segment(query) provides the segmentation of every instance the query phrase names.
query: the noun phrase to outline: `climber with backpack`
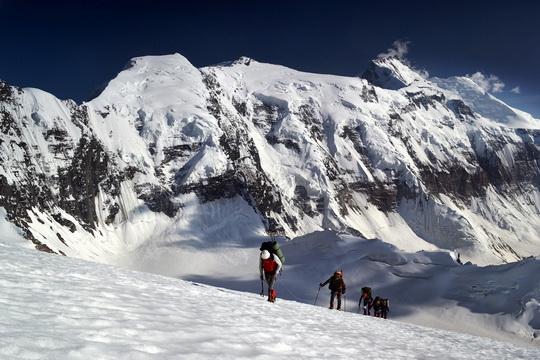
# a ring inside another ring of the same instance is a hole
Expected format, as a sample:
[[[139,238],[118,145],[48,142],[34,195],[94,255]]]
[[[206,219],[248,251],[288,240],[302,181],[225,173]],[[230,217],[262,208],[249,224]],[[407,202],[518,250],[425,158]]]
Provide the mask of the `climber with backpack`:
[[[359,300],[358,307],[360,308],[362,305],[362,301],[363,303],[363,314],[369,316],[373,305],[372,291],[370,287],[363,287],[362,290],[362,294]]]
[[[382,300],[381,314],[381,318],[386,319],[388,319],[387,318],[389,311],[389,300],[387,299],[382,299],[381,302]]]
[[[374,316],[377,317],[381,317],[381,316],[383,305],[382,299],[378,296],[374,298],[373,304]]]
[[[275,254],[265,249],[261,251],[260,255],[259,264],[260,276],[261,282],[264,278],[268,285],[268,302],[276,302],[276,291],[274,287],[276,280],[277,275],[280,271],[282,267],[282,263],[279,257]]]
[[[341,295],[345,294],[346,290],[346,285],[343,279],[343,275],[342,271],[335,271],[333,275],[327,280],[323,283],[319,283],[319,287],[323,287],[327,284],[329,284],[329,288],[331,292],[330,303],[329,309],[334,309],[334,300],[337,296],[337,311],[341,310]]]

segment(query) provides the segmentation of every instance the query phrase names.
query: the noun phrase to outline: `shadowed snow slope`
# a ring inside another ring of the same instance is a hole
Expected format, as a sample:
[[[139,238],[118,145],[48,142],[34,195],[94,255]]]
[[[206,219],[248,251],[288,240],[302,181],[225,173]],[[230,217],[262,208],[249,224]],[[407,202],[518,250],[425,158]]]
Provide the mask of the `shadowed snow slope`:
[[[369,354],[369,358],[390,359],[425,359],[429,358],[452,359],[540,359],[540,350],[474,336],[357,315],[349,312],[337,312],[292,301],[280,300],[272,305],[257,294],[228,290],[147,273],[143,273],[25,249],[0,241],[0,300],[2,307],[0,318],[0,357],[4,359],[164,359],[198,358],[250,359],[301,358],[352,358]]]

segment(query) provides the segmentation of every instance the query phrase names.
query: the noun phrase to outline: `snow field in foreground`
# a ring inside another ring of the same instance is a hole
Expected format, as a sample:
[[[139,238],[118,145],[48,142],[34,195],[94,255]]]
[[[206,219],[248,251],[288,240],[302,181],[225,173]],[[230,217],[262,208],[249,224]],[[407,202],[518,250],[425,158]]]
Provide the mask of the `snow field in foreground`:
[[[540,350],[473,336],[330,310],[286,300],[271,304],[257,294],[235,291],[139,272],[29,250],[0,242],[0,256],[4,259],[0,264],[0,300],[2,311],[0,318],[0,356],[4,359],[89,359],[143,359],[218,358],[222,359],[329,358],[352,358],[368,354],[371,359],[529,359],[540,358]]]

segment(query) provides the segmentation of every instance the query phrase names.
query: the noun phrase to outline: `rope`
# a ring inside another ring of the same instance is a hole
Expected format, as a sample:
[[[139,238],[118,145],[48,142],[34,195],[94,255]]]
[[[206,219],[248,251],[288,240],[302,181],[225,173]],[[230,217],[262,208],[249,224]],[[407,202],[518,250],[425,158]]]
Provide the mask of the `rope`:
[[[311,300],[303,299],[298,297],[294,295],[290,289],[286,286],[284,282],[279,282],[279,284],[282,284],[285,288],[294,298],[303,302],[311,302]]]

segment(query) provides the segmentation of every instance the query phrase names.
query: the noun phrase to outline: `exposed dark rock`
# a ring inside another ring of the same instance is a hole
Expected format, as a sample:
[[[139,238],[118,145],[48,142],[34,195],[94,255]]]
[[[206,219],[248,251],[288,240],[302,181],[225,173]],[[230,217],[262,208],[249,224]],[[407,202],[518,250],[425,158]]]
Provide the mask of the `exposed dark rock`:
[[[202,203],[208,202],[224,198],[230,198],[241,194],[241,190],[245,185],[238,178],[233,171],[228,171],[222,175],[205,179],[205,180],[200,183],[185,185],[178,185],[174,187],[174,194],[196,193]]]
[[[62,234],[57,233],[56,234],[58,238],[63,244],[67,246],[67,243],[66,242],[61,235]]]
[[[62,217],[61,214],[57,213],[56,214],[52,214],[52,216],[57,223],[66,227],[68,227],[71,232],[75,232],[76,230],[76,225],[72,222],[69,220]]]
[[[446,102],[446,97],[442,93],[431,95],[427,95],[422,91],[413,93],[411,92],[406,92],[406,93],[410,100],[412,104],[413,104],[418,108],[422,108],[427,110],[431,107],[435,107],[438,104],[442,104]]]
[[[289,139],[279,139],[275,136],[267,136],[266,138],[269,143],[273,145],[278,144],[283,144],[286,148],[294,151],[299,154],[301,150],[298,144],[295,142]]]
[[[153,212],[162,212],[170,217],[174,217],[177,213],[179,209],[183,207],[183,205],[174,201],[171,197],[174,193],[172,191],[153,184],[141,184],[136,187],[136,191],[140,200],[141,198]],[[183,193],[176,187],[176,194]]]
[[[83,105],[83,106],[76,107],[72,109],[71,119],[72,123],[73,123],[78,126],[82,129],[84,129],[83,125],[87,126],[89,122],[88,111],[87,107]]]
[[[378,101],[378,97],[374,87],[372,86],[363,86],[362,88],[361,97],[363,101],[370,103],[377,103]]]
[[[464,120],[468,118],[473,118],[471,119],[477,118],[477,116],[472,109],[465,104],[462,100],[454,99],[453,100],[449,100],[447,103],[447,107],[454,112],[459,119]]]
[[[387,213],[395,210],[397,206],[399,198],[398,186],[395,184],[383,184],[379,182],[357,182],[349,184],[351,190],[369,195],[369,202],[376,206],[379,210]]]
[[[191,154],[196,151],[200,148],[201,144],[185,144],[181,145],[178,145],[171,147],[166,148],[163,150],[165,157],[162,164],[165,164],[175,159],[185,157]]]
[[[295,114],[296,114],[301,122],[306,125],[306,127],[310,132],[312,137],[320,141],[324,138],[324,131],[322,127],[322,123],[316,114],[316,112],[312,105],[308,104],[304,104],[300,106]]]
[[[63,190],[60,194],[59,202],[61,207],[73,216],[80,220],[82,225],[88,230],[94,229],[97,218],[95,207],[95,198],[102,183],[111,190],[118,187],[118,179],[115,178],[109,168],[111,161],[108,154],[104,149],[101,143],[93,137],[83,136],[80,141],[76,149],[70,166],[63,169],[59,169],[58,177],[59,185]]]
[[[304,213],[308,216],[313,217],[318,214],[312,208],[311,203],[311,199],[308,195],[307,189],[301,185],[297,185],[295,189],[295,197],[294,202],[297,207]]]

